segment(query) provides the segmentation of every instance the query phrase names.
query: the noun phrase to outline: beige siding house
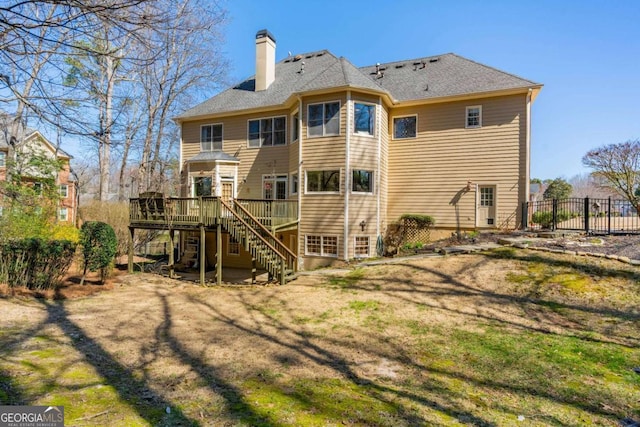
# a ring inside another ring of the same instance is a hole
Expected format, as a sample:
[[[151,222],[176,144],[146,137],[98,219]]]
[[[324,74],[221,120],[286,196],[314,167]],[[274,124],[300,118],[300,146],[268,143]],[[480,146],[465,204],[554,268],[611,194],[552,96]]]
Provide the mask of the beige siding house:
[[[181,154],[183,197],[211,196],[237,200],[259,218],[255,202],[261,200],[271,216],[286,208],[289,220],[276,226],[271,223],[270,232],[296,256],[297,268],[310,269],[339,260],[376,256],[387,225],[398,220],[402,214],[422,214],[434,216],[438,228],[449,234],[454,230],[512,229],[520,226],[520,205],[529,195],[530,108],[542,85],[450,53],[359,68],[325,50],[293,55],[275,63],[275,37],[264,29],[256,35],[256,75],[191,108],[175,119],[182,129]],[[251,265],[246,234],[237,232],[243,248],[231,262],[235,265]],[[233,257],[222,251],[222,265]],[[226,232],[224,227],[203,233]],[[225,246],[228,237],[219,240]]]

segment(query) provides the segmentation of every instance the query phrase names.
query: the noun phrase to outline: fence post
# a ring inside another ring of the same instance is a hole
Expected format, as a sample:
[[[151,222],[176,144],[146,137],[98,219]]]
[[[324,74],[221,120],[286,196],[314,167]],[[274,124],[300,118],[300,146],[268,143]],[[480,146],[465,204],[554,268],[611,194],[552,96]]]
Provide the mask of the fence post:
[[[558,200],[554,198],[552,201],[552,231],[556,231],[558,219],[557,215],[558,207]]]
[[[528,201],[527,203],[526,201],[522,203],[522,229],[527,231],[528,227]]]
[[[589,234],[589,198],[585,196],[584,203],[584,225],[585,233]]]
[[[611,197],[608,197],[608,205],[607,209],[608,223],[608,229],[607,231],[609,236],[611,233]]]

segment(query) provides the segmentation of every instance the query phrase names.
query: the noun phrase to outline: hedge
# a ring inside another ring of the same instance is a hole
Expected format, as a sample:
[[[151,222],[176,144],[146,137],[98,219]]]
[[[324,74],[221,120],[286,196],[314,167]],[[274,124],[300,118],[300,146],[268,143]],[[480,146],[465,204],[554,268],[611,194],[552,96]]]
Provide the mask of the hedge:
[[[38,238],[14,239],[0,243],[0,283],[5,283],[12,287],[25,287],[36,290],[41,290],[55,288],[61,284],[62,280],[72,263],[76,249],[76,243],[66,240],[54,240],[48,241]]]

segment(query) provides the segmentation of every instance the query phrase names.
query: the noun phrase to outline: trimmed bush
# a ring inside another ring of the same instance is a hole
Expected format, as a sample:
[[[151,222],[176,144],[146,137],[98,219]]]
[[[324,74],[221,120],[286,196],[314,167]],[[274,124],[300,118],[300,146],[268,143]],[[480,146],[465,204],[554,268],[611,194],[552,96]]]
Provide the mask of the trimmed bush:
[[[550,228],[554,225],[553,222],[553,211],[536,211],[532,216],[532,223],[539,224],[543,228]],[[574,215],[570,212],[565,210],[558,210],[557,213],[556,224],[563,221],[579,216],[578,214]]]
[[[76,248],[76,243],[66,240],[57,240],[47,241],[37,238],[29,238],[18,240],[9,240],[0,244],[0,282],[6,283],[11,287],[25,287],[36,290],[42,290],[55,288],[61,284],[62,279],[68,270],[73,260]]]
[[[113,261],[117,251],[118,242],[114,230],[110,225],[103,222],[91,221],[83,224],[80,233],[80,242],[83,248],[83,256],[84,266],[83,277],[81,283],[84,284],[87,270],[92,271],[99,271],[102,284],[108,276]]]
[[[435,224],[435,220],[432,216],[428,215],[410,214],[405,214],[400,217],[405,223],[410,222],[415,223],[417,227],[421,228],[425,228],[433,226]]]

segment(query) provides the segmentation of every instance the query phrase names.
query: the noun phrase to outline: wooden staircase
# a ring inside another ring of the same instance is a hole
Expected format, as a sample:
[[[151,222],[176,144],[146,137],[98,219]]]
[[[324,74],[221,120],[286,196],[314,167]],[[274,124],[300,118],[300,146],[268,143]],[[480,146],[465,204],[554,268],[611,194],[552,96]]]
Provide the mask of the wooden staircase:
[[[253,260],[259,264],[268,272],[270,277],[276,278],[282,285],[296,272],[297,256],[260,222],[243,207],[236,202],[231,205],[223,200],[220,200],[220,219],[222,227],[251,254]]]

